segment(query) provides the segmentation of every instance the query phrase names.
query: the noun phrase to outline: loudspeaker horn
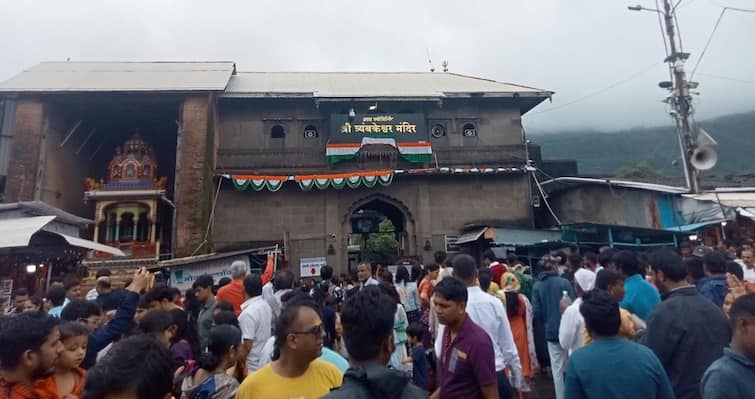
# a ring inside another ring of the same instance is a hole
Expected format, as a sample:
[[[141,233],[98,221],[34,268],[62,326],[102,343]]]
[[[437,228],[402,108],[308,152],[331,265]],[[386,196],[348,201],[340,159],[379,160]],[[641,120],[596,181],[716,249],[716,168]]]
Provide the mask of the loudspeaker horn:
[[[712,146],[717,146],[717,143],[704,129],[700,128],[699,133],[697,137],[697,147]]]
[[[691,165],[698,170],[708,170],[714,167],[717,162],[717,153],[715,150],[717,143],[707,132],[700,128],[700,132],[697,138],[697,143],[690,160]]]

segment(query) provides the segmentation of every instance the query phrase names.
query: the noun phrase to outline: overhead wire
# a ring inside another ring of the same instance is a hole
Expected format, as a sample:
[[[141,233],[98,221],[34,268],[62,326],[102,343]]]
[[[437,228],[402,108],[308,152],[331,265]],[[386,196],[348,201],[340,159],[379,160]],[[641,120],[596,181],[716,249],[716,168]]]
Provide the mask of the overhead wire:
[[[711,43],[713,38],[719,27],[725,13],[729,10],[737,12],[751,13],[755,13],[755,9],[749,9],[734,7],[722,6],[717,3],[713,3],[722,7],[722,9],[717,19],[713,29],[710,34],[703,49],[694,66],[691,72],[689,80],[692,80],[699,66]]]
[[[689,80],[692,80],[699,66],[711,43],[714,36],[727,9],[723,7],[717,19],[713,29],[708,38],[705,45],[698,58],[690,74]]]
[[[675,26],[676,24],[677,35],[679,43],[679,51],[683,53],[683,43],[681,31],[679,22],[678,21],[676,13],[674,11],[673,15]]]
[[[560,109],[574,104],[588,99],[595,96],[603,93],[620,85],[630,81],[645,73],[654,67],[658,66],[660,62],[655,62],[625,78],[615,82],[605,87],[593,92],[561,105],[550,108],[540,111],[529,113],[529,116],[542,114]]]
[[[547,196],[544,191],[536,175],[536,171],[532,171],[532,176],[539,191],[548,210],[560,228],[562,224],[560,220],[555,213],[551,207],[548,201]]]

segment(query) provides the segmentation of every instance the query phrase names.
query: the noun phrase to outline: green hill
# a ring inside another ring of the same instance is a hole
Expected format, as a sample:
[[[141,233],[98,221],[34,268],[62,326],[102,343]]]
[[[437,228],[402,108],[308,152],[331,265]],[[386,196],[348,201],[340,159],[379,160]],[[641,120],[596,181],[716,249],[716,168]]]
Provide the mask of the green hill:
[[[677,135],[673,125],[659,127],[639,128],[617,131],[567,131],[533,134],[527,135],[533,142],[542,146],[543,159],[578,159],[580,174],[612,176],[624,166],[641,161],[645,161],[660,173],[667,176],[675,176],[684,174],[680,166],[673,166],[672,162],[679,158],[679,147]],[[747,113],[728,115],[698,122],[698,126],[704,128],[719,144],[717,149],[719,157],[717,165],[706,174],[720,176],[750,174],[755,172],[755,110]]]

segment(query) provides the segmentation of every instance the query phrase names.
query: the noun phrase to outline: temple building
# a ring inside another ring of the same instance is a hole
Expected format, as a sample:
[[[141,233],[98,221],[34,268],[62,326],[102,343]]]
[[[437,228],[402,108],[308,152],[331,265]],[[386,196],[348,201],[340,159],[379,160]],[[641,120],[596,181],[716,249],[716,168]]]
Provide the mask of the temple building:
[[[105,178],[98,180],[90,177],[85,180],[84,200],[95,202],[94,230],[93,235],[95,242],[121,249],[128,258],[154,262],[160,259],[160,242],[170,234],[159,224],[158,210],[166,193],[167,178],[158,178],[158,168],[154,150],[136,133],[122,145],[115,148],[115,155],[108,165]],[[91,257],[97,260],[114,258],[108,253],[95,251]]]
[[[452,73],[238,73],[233,62],[40,63],[0,85],[5,112],[0,147],[12,154],[3,175],[5,199],[9,201],[41,200],[77,215],[96,220],[89,233],[95,241],[122,249],[126,258],[93,253],[94,262],[161,261],[177,267],[214,253],[239,253],[252,248],[282,247],[286,262],[303,276],[315,274],[323,264],[333,265],[338,273],[352,271],[360,260],[391,264],[406,262],[431,262],[434,251],[456,252],[455,240],[472,226],[487,225],[533,228],[539,200],[531,179],[533,154],[524,134],[522,116],[554,93],[546,90]]]

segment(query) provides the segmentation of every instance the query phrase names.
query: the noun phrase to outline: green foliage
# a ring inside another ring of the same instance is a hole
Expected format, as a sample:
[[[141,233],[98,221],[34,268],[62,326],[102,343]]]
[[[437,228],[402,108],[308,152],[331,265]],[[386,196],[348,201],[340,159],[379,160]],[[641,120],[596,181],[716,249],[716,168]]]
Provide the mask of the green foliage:
[[[645,161],[638,161],[627,164],[616,172],[615,177],[629,179],[656,178],[664,176],[657,169]]]
[[[668,126],[654,127],[642,127],[613,132],[595,131],[567,131],[536,134],[530,134],[528,138],[541,145],[544,159],[578,159],[580,173],[586,175],[612,176],[615,172],[631,162],[644,161],[664,176],[682,176],[684,172],[679,162],[675,167],[672,162],[680,158],[679,144],[675,128],[670,122]],[[698,126],[704,128],[719,144],[717,150],[719,156],[717,165],[705,174],[722,176],[730,174],[739,175],[755,172],[755,164],[752,160],[752,156],[755,152],[755,111],[746,113],[729,115],[699,122]]]
[[[379,232],[370,234],[366,242],[362,247],[362,259],[366,261],[386,264],[394,261],[398,254],[398,242],[395,237],[395,227],[388,218],[382,216],[379,226]]]

